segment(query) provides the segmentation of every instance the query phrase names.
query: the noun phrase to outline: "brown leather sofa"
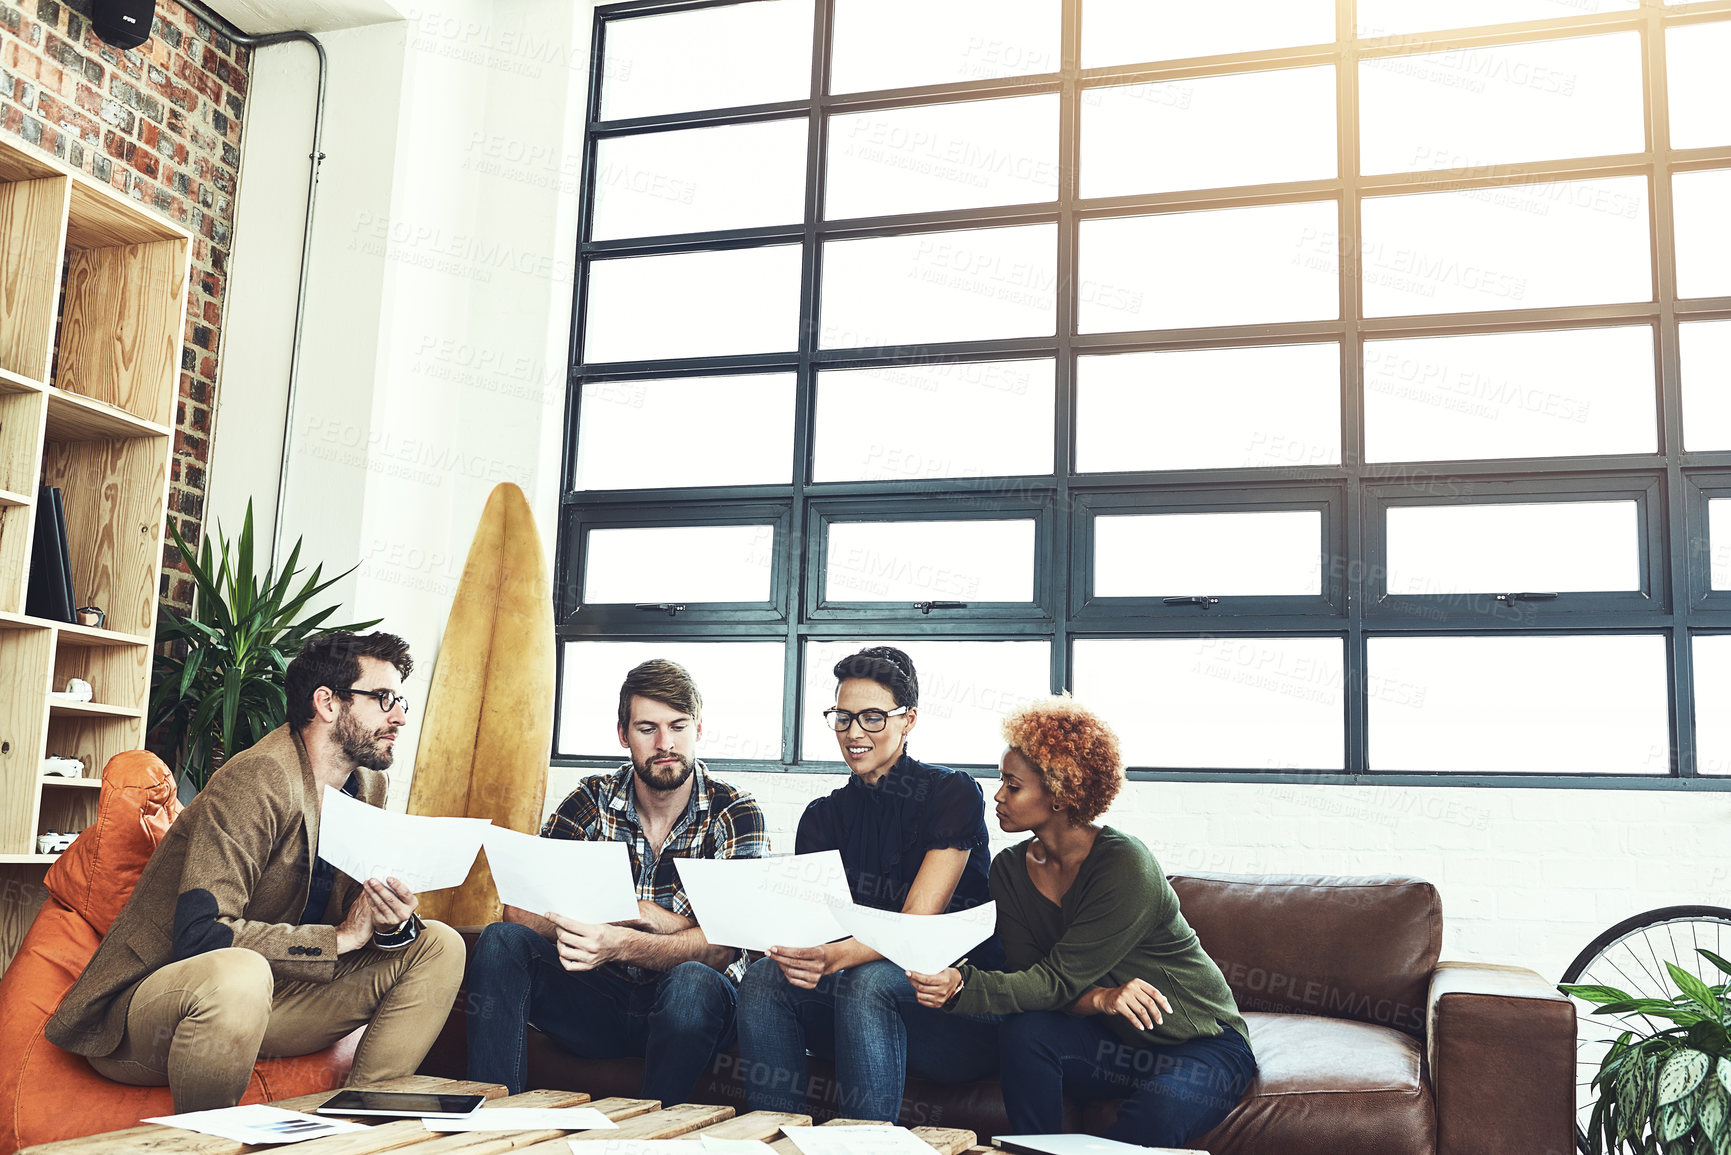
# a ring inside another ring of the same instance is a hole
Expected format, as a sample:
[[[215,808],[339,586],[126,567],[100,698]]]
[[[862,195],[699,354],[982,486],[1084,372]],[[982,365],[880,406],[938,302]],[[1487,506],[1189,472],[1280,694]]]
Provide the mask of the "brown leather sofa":
[[[1575,1025],[1574,1006],[1534,971],[1516,967],[1439,961],[1443,912],[1434,886],[1408,877],[1172,876],[1186,916],[1228,979],[1249,1024],[1261,1074],[1231,1115],[1196,1146],[1219,1155],[1563,1155],[1573,1152]],[[1008,1129],[996,1081],[948,1085],[909,1078],[901,1122],[973,1129],[983,1140]],[[529,1055],[530,1086],[583,1090],[595,1095],[636,1095],[642,1065],[635,1059],[592,1061],[570,1055],[532,1031]],[[744,1073],[736,1053],[719,1055],[693,1098],[744,1107]],[[429,1074],[463,1074],[462,997],[422,1070]],[[833,1067],[813,1059],[808,1096],[811,1113],[821,1118],[838,1114]],[[1075,1103],[1066,1129],[1102,1133],[1116,1112],[1116,1103]]]

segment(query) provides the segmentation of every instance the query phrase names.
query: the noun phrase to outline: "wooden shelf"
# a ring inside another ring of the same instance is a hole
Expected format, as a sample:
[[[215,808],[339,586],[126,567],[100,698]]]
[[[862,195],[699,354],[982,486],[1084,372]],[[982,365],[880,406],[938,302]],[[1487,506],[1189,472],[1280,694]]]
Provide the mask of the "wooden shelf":
[[[49,694],[49,712],[51,717],[111,718],[128,719],[139,719],[143,717],[142,709],[91,702],[77,702],[69,701],[54,694]]]
[[[59,786],[68,787],[94,789],[100,789],[102,782],[100,778],[83,777],[79,778],[69,778],[52,775],[40,775],[41,784],[46,788]]]
[[[33,499],[26,495],[6,490],[0,488],[0,508],[13,507],[28,507],[34,504]]]
[[[59,859],[60,854],[30,854],[0,854],[0,865],[35,864],[51,864]]]
[[[171,436],[171,430],[165,426],[141,418],[114,405],[49,386],[46,437],[48,441],[67,442],[120,440]]]
[[[0,629],[53,629],[59,631],[59,644],[63,647],[115,647],[148,646],[154,644],[151,637],[131,634],[39,618],[21,614],[0,612]]]
[[[42,383],[0,367],[0,395],[22,393],[39,393],[44,391],[45,387]]]

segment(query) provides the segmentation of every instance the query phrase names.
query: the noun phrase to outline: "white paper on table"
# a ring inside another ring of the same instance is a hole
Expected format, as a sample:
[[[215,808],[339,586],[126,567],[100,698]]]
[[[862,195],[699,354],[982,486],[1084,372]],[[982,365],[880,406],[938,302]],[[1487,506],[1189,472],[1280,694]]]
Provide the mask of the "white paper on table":
[[[336,1119],[286,1110],[262,1104],[248,1105],[148,1118],[144,1122],[176,1127],[219,1137],[243,1144],[277,1144],[297,1142],[326,1136],[367,1130],[367,1126]]]
[[[775,1149],[762,1140],[716,1138],[700,1135],[699,1139],[702,1145],[705,1155],[774,1155]]]
[[[553,912],[582,922],[603,923],[636,920],[640,913],[625,842],[543,838],[491,825],[483,834],[489,865],[501,902],[539,915]]]
[[[898,1126],[876,1125],[867,1126],[783,1127],[783,1134],[795,1144],[804,1155],[933,1155],[933,1148],[909,1130]]]
[[[384,811],[327,786],[323,791],[317,856],[358,881],[396,877],[417,894],[458,885],[465,880],[479,850],[484,831],[491,825],[486,819],[420,816]]]
[[[883,910],[852,904],[832,904],[832,911],[838,922],[854,937],[905,970],[926,974],[934,974],[954,964],[976,946],[990,938],[995,930],[995,902],[987,902],[981,906],[939,915],[916,915]]]
[[[831,911],[830,900],[852,902],[839,851],[830,850],[809,854],[751,859],[676,859],[681,881],[702,931],[710,944],[762,951],[774,946],[803,948],[819,945],[848,936]]]
[[[639,1139],[576,1139],[568,1141],[575,1155],[703,1155],[704,1148],[702,1143],[691,1139],[659,1140]]]
[[[454,1118],[422,1118],[426,1129],[435,1132],[522,1131],[549,1129],[565,1130],[617,1129],[617,1124],[595,1107],[538,1108],[501,1107],[488,1109],[479,1109],[466,1116]]]

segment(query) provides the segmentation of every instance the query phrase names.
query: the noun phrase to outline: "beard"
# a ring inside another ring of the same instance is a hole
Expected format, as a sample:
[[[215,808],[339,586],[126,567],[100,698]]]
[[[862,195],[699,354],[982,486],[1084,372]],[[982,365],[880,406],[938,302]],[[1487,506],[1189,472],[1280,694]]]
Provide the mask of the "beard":
[[[390,730],[367,730],[346,708],[335,724],[333,737],[345,756],[359,767],[377,771],[387,770],[394,763],[394,747],[380,741]]]
[[[636,780],[651,790],[663,793],[673,792],[683,786],[694,772],[695,760],[675,754],[676,763],[657,766],[653,763],[646,764],[632,760]]]

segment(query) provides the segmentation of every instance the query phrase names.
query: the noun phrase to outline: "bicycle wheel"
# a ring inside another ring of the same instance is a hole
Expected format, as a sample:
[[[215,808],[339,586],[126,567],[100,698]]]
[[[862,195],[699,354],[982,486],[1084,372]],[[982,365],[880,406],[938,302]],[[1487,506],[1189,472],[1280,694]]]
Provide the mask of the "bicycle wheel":
[[[1572,961],[1560,981],[1565,984],[1595,984],[1616,987],[1636,997],[1670,998],[1677,992],[1665,965],[1667,961],[1713,985],[1728,980],[1713,964],[1696,952],[1700,947],[1731,958],[1731,908],[1699,905],[1680,905],[1652,910],[1621,921],[1601,934]],[[1588,1150],[1586,1128],[1596,1098],[1592,1083],[1606,1051],[1619,1034],[1638,1019],[1651,1032],[1673,1025],[1643,1016],[1594,1016],[1594,1005],[1576,998],[1577,1025],[1577,1146],[1583,1154]]]

